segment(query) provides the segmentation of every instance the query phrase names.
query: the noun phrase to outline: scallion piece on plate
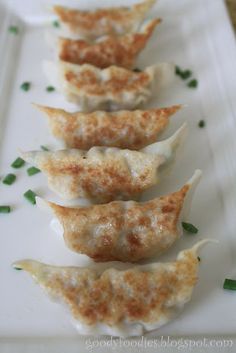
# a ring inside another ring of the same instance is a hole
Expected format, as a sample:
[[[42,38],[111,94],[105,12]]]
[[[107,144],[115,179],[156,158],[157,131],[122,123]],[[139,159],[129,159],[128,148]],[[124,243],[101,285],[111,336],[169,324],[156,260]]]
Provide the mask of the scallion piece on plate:
[[[197,258],[200,263],[201,259],[201,258],[198,256]]]
[[[185,70],[183,71],[179,74],[182,79],[185,80],[189,78],[192,74],[193,73],[189,70]]]
[[[186,222],[182,222],[183,229],[189,233],[195,234],[199,231],[198,230],[195,226],[191,224]]]
[[[37,195],[31,190],[30,189],[24,193],[24,197],[32,204],[35,205],[36,203],[36,199],[35,199]]]
[[[22,167],[25,163],[25,162],[22,158],[18,157],[11,165],[11,167],[15,168],[17,169]]]
[[[19,271],[23,269],[15,266],[13,266],[14,269]]]
[[[231,279],[227,279],[227,277],[224,282],[223,287],[225,289],[232,290],[236,290],[236,280]]]
[[[15,182],[16,178],[16,175],[14,174],[9,173],[11,174],[7,174],[4,178],[2,182],[7,185],[11,185]]]
[[[175,71],[176,75],[181,76],[182,72],[182,71],[179,66],[175,66]]]
[[[10,213],[11,211],[10,206],[0,206],[0,213]]]
[[[57,28],[61,27],[60,26],[60,25],[59,21],[56,20],[52,22],[53,26]]]
[[[201,128],[205,127],[205,121],[204,120],[200,120],[198,124],[199,127]]]
[[[55,87],[51,86],[47,86],[46,89],[47,92],[51,92],[55,91]]]
[[[33,167],[28,168],[27,170],[27,174],[30,176],[32,176],[40,172],[41,172],[40,169],[37,168],[33,166]]]
[[[20,29],[16,26],[12,25],[10,26],[9,26],[8,30],[9,32],[14,34],[18,34],[19,30]]]
[[[40,146],[43,151],[49,151],[49,148],[43,145]]]
[[[190,82],[186,85],[191,88],[196,88],[198,85],[198,81],[195,79],[194,79],[190,81],[188,81]]]
[[[30,82],[23,82],[20,87],[23,91],[29,91],[31,84]]]

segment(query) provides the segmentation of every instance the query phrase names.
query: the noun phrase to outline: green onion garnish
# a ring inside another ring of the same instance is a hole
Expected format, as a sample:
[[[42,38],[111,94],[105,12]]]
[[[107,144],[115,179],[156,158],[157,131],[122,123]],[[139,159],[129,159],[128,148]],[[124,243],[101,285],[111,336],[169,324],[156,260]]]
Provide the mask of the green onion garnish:
[[[198,85],[198,81],[195,79],[192,80],[186,85],[191,88],[196,88]]]
[[[39,171],[41,170],[35,167],[31,167],[27,169],[27,174],[30,176],[32,176],[42,171]]]
[[[201,259],[201,258],[198,256],[197,258],[200,263]]]
[[[18,34],[19,30],[20,29],[16,26],[13,26],[13,25],[9,27],[8,30],[9,32],[14,34]]]
[[[175,71],[176,75],[180,76],[182,73],[182,71],[179,66],[175,66]]]
[[[176,75],[180,76],[180,77],[184,80],[188,79],[192,74],[192,71],[188,69],[186,70],[182,70],[178,65],[177,67],[176,65],[175,70]]]
[[[236,290],[236,280],[231,279],[227,279],[227,277],[224,282],[223,287],[224,289],[235,290]]]
[[[18,157],[11,165],[11,167],[15,168],[17,169],[22,167],[25,163],[25,162],[22,158]]]
[[[11,209],[10,210],[10,206],[0,206],[0,213],[10,213]]]
[[[40,146],[43,151],[49,151],[49,148],[43,145]]]
[[[61,26],[60,25],[59,21],[56,20],[52,22],[53,26],[57,28]]]
[[[143,71],[138,68],[134,68],[133,71],[136,72],[140,72]]]
[[[198,233],[198,229],[193,225],[189,223],[183,222],[182,223],[183,229],[187,231],[189,233],[195,234]]]
[[[188,79],[192,74],[193,73],[189,70],[184,70],[186,71],[182,71],[180,75],[180,77],[184,80]]]
[[[35,199],[37,195],[31,190],[30,189],[24,193],[24,197],[32,204],[35,205],[36,203],[36,199]]]
[[[14,269],[19,271],[23,269],[18,267],[13,266]]]
[[[55,87],[51,86],[47,86],[46,89],[47,92],[50,92],[55,91]]]
[[[10,174],[12,173],[8,174],[7,174],[3,180],[2,182],[7,185],[9,185],[13,184],[16,179],[16,175],[14,174]]]
[[[29,91],[31,84],[30,82],[25,82],[21,84],[20,88],[25,91]]]
[[[201,128],[205,127],[205,121],[204,120],[200,120],[198,124],[199,127]]]

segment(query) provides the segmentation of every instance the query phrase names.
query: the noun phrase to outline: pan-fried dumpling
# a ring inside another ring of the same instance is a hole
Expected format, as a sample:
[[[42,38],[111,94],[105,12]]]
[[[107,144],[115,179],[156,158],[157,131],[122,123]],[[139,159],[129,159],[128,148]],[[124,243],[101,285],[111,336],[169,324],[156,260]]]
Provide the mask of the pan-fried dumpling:
[[[137,198],[143,191],[156,184],[159,179],[158,169],[169,161],[173,159],[174,151],[179,144],[186,130],[185,123],[174,135],[167,140],[150,145],[139,151],[132,151],[123,149],[104,147],[93,147],[88,152],[76,149],[53,151],[36,151],[21,153],[22,158],[26,161],[36,166],[43,171],[47,175],[50,188],[62,197],[66,199],[74,199],[80,197],[89,199],[99,203],[104,203],[119,199],[127,200]]]
[[[145,46],[156,26],[160,21],[160,19],[150,20],[138,33],[130,33],[120,37],[112,36],[105,37],[97,42],[92,43],[85,40],[74,40],[67,38],[59,38],[57,45],[58,49],[59,58],[64,61],[76,64],[90,64],[100,68],[106,68],[110,66],[115,65],[130,69],[134,67],[135,60],[138,55]]]
[[[111,66],[105,69],[100,69],[88,64],[78,65],[60,61],[58,62],[44,62],[44,71],[48,78],[51,84],[64,94],[67,99],[72,102],[78,104],[83,111],[104,110],[110,110],[133,109],[148,101],[154,92],[156,94],[160,87],[169,82],[174,76],[174,64],[163,63],[151,66],[140,72],[136,72],[115,66]]]
[[[54,6],[53,9],[55,13],[59,18],[60,24],[58,31],[62,36],[70,38],[86,38],[92,40],[105,35],[122,35],[128,32],[135,32],[144,19],[146,14],[156,1],[154,0],[144,0],[144,1],[133,6],[129,7],[116,7],[96,9],[95,11],[83,11],[76,9],[69,8],[61,6]]]
[[[143,111],[139,110],[135,111],[124,111],[112,112],[98,111],[90,113],[81,113],[83,112],[70,113],[60,109],[36,105],[39,109],[47,115],[50,129],[54,136],[65,143],[68,148],[77,148],[87,150],[94,146],[103,146],[125,148],[133,150],[138,150],[156,141],[158,136],[168,125],[169,121],[169,117],[180,109],[180,105],[159,109],[152,109]]]
[[[17,262],[12,266],[27,271],[51,297],[64,303],[70,310],[79,333],[92,335],[96,334],[120,336],[132,336],[141,335],[145,332],[155,330],[175,318],[183,308],[186,303],[190,301],[194,287],[197,283],[199,262],[197,256],[198,249],[203,245],[211,240],[207,239],[197,243],[191,248],[180,252],[175,262],[163,263],[155,263],[134,267],[123,271],[111,268],[101,272],[98,264],[95,269],[74,267],[59,267],[47,265],[33,260],[24,260]]]
[[[52,225],[55,230],[63,235],[66,245],[75,252],[85,254],[97,261],[114,261],[133,262],[159,255],[165,252],[179,238],[182,233],[181,221],[186,219],[186,211],[189,211],[192,195],[202,173],[198,170],[190,180],[180,190],[169,195],[154,199],[150,201],[139,203],[132,201],[114,201],[107,204],[73,208],[65,207],[37,198],[37,205],[41,208],[49,208],[57,218],[52,220]]]

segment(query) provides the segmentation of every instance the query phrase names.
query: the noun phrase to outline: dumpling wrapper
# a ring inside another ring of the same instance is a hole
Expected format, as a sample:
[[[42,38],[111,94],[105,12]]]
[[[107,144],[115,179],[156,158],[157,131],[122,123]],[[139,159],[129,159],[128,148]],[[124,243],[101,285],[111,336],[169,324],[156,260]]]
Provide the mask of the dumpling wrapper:
[[[62,61],[56,62],[45,61],[43,64],[43,69],[51,84],[64,94],[67,100],[79,105],[82,111],[107,110],[119,110],[124,109],[131,110],[145,103],[151,98],[153,93],[157,93],[162,87],[170,82],[174,76],[174,65],[170,63],[164,63],[158,64],[148,67],[143,71],[137,72],[119,67],[115,66],[111,66],[105,69],[100,69],[89,64],[77,65]]]
[[[53,151],[42,151],[20,152],[23,159],[29,163],[37,167],[47,175],[49,187],[64,199],[87,198],[97,203],[104,203],[116,200],[128,200],[137,198],[144,191],[157,183],[159,179],[158,169],[169,161],[173,160],[175,150],[180,143],[186,132],[186,124],[184,124],[175,134],[166,140],[150,145],[139,151],[134,151],[109,147],[94,147],[87,151],[75,149]]]
[[[81,65],[84,64],[90,64],[100,68],[105,68],[114,65],[129,69],[133,69],[135,61],[138,55],[145,46],[156,26],[162,20],[158,19],[151,20],[141,28],[140,32],[127,34],[123,36],[107,36],[96,42],[91,43],[85,40],[74,40],[67,38],[59,38],[56,44],[59,58],[63,61]]]
[[[84,38],[92,40],[105,35],[122,35],[128,32],[132,32],[136,31],[144,19],[146,14],[156,1],[154,0],[145,0],[142,2],[129,7],[119,7],[103,8],[92,11],[83,11],[61,6],[53,6],[54,13],[59,17],[60,25],[58,29],[59,34],[64,37],[76,39],[79,38]]]
[[[47,115],[49,126],[52,134],[58,139],[64,142],[66,147],[71,148],[77,148],[87,150],[94,146],[99,146],[116,147],[124,149],[137,150],[157,141],[157,136],[162,133],[169,123],[169,117],[177,112],[182,107],[179,105],[168,107],[169,108],[129,111],[108,112],[102,111],[98,111],[90,113],[84,113],[80,112],[70,113],[60,109],[36,105],[37,108]]]
[[[92,206],[71,208],[62,206],[37,198],[37,205],[41,208],[48,208],[56,219],[52,220],[53,227],[59,234],[64,236],[65,243],[73,251],[84,254],[92,258],[96,261],[114,261],[133,262],[159,255],[167,251],[183,233],[181,223],[187,217],[186,213],[190,210],[192,196],[195,188],[201,176],[201,171],[197,170],[191,179],[178,191],[171,194],[154,199],[150,201],[139,203],[132,201],[116,201],[103,205],[96,205]]]
[[[24,260],[16,262],[13,267],[27,271],[52,298],[65,304],[70,310],[78,333],[88,335],[109,335],[126,337],[141,335],[149,331],[157,329],[175,318],[183,308],[186,303],[190,301],[194,287],[197,283],[199,262],[197,257],[199,248],[208,242],[213,240],[207,239],[199,242],[189,249],[180,252],[175,262],[163,263],[155,263],[134,267],[123,271],[111,268],[101,272],[98,264],[95,269],[74,267],[60,267],[47,265],[33,260]]]

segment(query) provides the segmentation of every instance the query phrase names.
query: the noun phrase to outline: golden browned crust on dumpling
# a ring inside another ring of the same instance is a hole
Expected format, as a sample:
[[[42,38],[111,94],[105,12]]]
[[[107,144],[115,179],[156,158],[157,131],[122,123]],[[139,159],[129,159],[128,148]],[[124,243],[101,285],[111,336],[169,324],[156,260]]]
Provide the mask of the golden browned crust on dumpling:
[[[55,276],[52,280],[53,291],[59,292],[65,301],[69,306],[73,316],[80,319],[88,325],[92,325],[98,322],[103,322],[111,326],[117,324],[124,318],[130,322],[139,320],[148,323],[155,322],[160,316],[169,317],[169,312],[168,303],[175,299],[177,295],[185,295],[184,290],[194,286],[198,280],[195,271],[198,261],[194,258],[186,264],[180,261],[176,263],[173,272],[159,273],[142,272],[130,270],[120,273],[113,281],[110,273],[105,272],[100,278],[96,279],[89,285],[86,275],[80,286],[66,285],[59,277]]]
[[[158,19],[154,19],[149,23],[144,32],[129,34],[120,37],[114,36],[110,36],[103,40],[97,43],[90,43],[84,40],[74,40],[66,38],[60,38],[58,43],[59,47],[59,56],[61,60],[77,64],[83,64],[88,63],[101,68],[105,68],[114,65],[127,68],[131,68],[134,66],[134,62],[137,56],[145,46],[155,27],[162,20]]]
[[[172,245],[179,235],[177,225],[186,194],[190,187],[187,183],[180,191],[143,203],[139,203],[131,201],[127,202],[113,202],[103,205],[98,205],[87,207],[69,208],[50,203],[50,205],[58,218],[64,229],[64,239],[69,248],[76,252],[85,254],[97,261],[113,261],[113,260],[134,262],[146,258],[162,253]]]
[[[76,155],[65,153],[62,158],[53,157],[46,158],[39,162],[39,168],[43,170],[48,176],[49,182],[52,188],[60,189],[66,189],[67,198],[86,197],[96,202],[101,203],[109,202],[117,199],[121,199],[125,200],[133,198],[137,198],[140,193],[152,185],[156,182],[156,169],[154,165],[162,164],[161,156],[157,162],[157,157],[153,156],[153,158],[149,159],[143,155],[140,160],[139,172],[136,176],[132,175],[130,168],[125,158],[122,158],[114,153],[107,154],[105,158],[103,154],[99,153],[97,158],[96,153],[92,159]],[[133,150],[132,153],[140,153]],[[89,150],[90,156],[92,150]],[[141,169],[142,162],[142,171]]]
[[[138,92],[150,84],[150,77],[148,73],[144,71],[142,72],[135,72],[123,69],[116,66],[109,66],[109,78],[105,80],[99,79],[96,71],[95,71],[93,66],[84,65],[83,69],[77,74],[68,68],[64,74],[66,81],[77,89],[82,91],[89,95],[101,96],[102,97],[107,95],[107,91],[111,95],[117,96],[122,95],[125,89],[126,92],[133,93]]]
[[[61,6],[54,6],[53,9],[57,16],[59,16],[60,21],[67,25],[72,33],[77,33],[93,39],[105,35],[122,34],[134,30],[140,23],[149,9],[155,1],[153,0],[147,0],[132,7],[126,7],[97,9],[94,11],[84,11],[68,8]]]
[[[76,30],[78,27],[82,27],[82,29],[89,30],[94,30],[94,27],[102,20],[108,19],[109,22],[105,25],[107,29],[106,32],[108,34],[113,34],[112,22],[117,22],[119,23],[128,20],[129,8],[120,8],[118,12],[116,8],[98,9],[94,11],[82,11],[57,5],[53,7],[54,12],[58,15],[61,21],[66,23],[72,30]]]
[[[64,110],[36,105],[40,110],[47,114],[49,121],[49,125],[53,135],[57,138],[63,140],[68,148],[77,148],[87,150],[94,146],[107,146],[131,149],[132,150],[138,150],[156,141],[158,136],[167,126],[169,122],[169,117],[178,111],[182,107],[179,105],[158,109],[152,109],[144,111],[139,110],[133,111],[105,112],[101,111],[93,112],[88,114],[79,112],[75,113],[69,113]]]
[[[30,272],[47,291],[55,297],[60,299],[68,305],[74,318],[84,324],[91,325],[95,325],[99,323],[103,323],[112,327],[124,321],[128,323],[133,323],[137,322],[149,324],[157,322],[168,321],[175,316],[175,311],[179,309],[179,305],[183,305],[190,300],[193,288],[197,281],[198,260],[195,255],[188,251],[183,258],[171,263],[163,264],[154,264],[150,270],[137,267],[124,271],[120,271],[113,269],[108,269],[100,275],[93,270],[89,269],[82,269],[74,267],[56,267],[40,264],[34,269],[31,261],[19,263],[23,269]]]
[[[113,66],[103,69],[101,69],[89,64],[78,65],[59,60],[57,63],[49,62],[44,63],[44,70],[51,83],[55,85],[65,96],[70,101],[79,104],[81,110],[85,111],[106,110],[133,110],[150,99],[154,93],[158,94],[159,90],[173,78],[174,72],[174,65],[169,63],[162,63],[147,67],[143,72],[136,72],[121,67]]]
[[[65,199],[74,199],[78,197],[88,198],[97,203],[104,203],[116,200],[127,200],[134,199],[138,196],[145,190],[159,182],[159,168],[173,159],[176,150],[181,142],[186,131],[186,123],[171,136],[171,137],[163,141],[148,146],[140,151],[136,151],[111,147],[93,147],[88,151],[76,149],[69,149],[54,151],[37,151],[21,152],[20,154],[23,159],[42,170],[47,175],[50,188]]]

